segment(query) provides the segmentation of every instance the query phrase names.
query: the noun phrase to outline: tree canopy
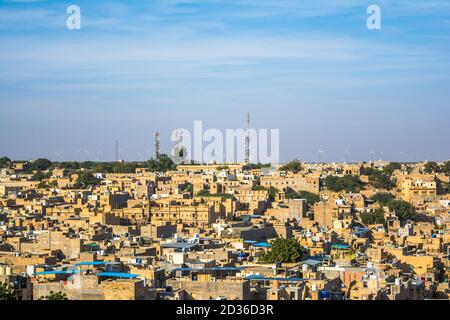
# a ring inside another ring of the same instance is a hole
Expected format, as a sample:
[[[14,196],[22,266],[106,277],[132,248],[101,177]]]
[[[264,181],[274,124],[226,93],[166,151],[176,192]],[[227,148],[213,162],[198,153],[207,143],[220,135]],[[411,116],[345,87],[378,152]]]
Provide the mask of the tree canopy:
[[[378,202],[380,205],[384,206],[388,204],[389,204],[389,202],[395,199],[395,196],[390,193],[386,192],[381,192],[374,194],[371,199],[374,201]]]
[[[9,285],[5,283],[0,283],[0,300],[15,300],[16,298],[15,292],[13,288]]]
[[[402,168],[401,164],[396,162],[391,162],[381,170],[373,168],[364,168],[364,174],[369,176],[369,180],[373,186],[378,189],[385,189],[389,190],[395,186],[395,182],[392,177],[394,171]]]
[[[271,244],[272,246],[270,250],[261,254],[259,257],[259,261],[263,263],[274,263],[278,262],[283,263],[293,263],[297,262],[301,260],[303,256],[303,249],[297,239],[293,238],[288,239],[280,238],[276,238]]]
[[[50,291],[50,293],[46,296],[41,298],[40,300],[68,300],[67,295],[64,293],[60,292],[56,292]]]
[[[76,189],[81,189],[98,186],[97,185],[101,183],[100,182],[101,180],[95,177],[92,173],[88,172],[84,172],[79,175],[79,176],[76,182],[73,186]]]
[[[157,159],[152,159],[148,161],[148,169],[152,171],[153,172],[164,172],[173,170],[177,169],[175,164],[169,156],[165,154],[161,154]]]
[[[301,171],[302,167],[302,166],[301,162],[297,159],[295,159],[286,164],[279,168],[281,169],[278,170],[283,171],[288,171],[297,172]]]
[[[376,224],[384,224],[385,222],[384,213],[383,209],[379,208],[371,212],[363,212],[361,215],[361,220],[365,225]]]
[[[384,173],[388,175],[388,176],[392,176],[392,175],[395,170],[401,170],[402,166],[400,163],[396,162],[391,162],[383,168]]]
[[[211,194],[209,190],[207,189],[201,189],[197,194],[198,197],[216,197],[229,198],[233,198],[233,196],[232,194],[224,193],[219,193]]]
[[[6,157],[2,157],[1,159],[0,157],[0,168],[4,168],[8,166],[10,166],[8,165],[12,162],[11,161],[10,159]]]
[[[432,162],[427,162],[424,167],[424,172],[429,174],[436,173],[440,171],[439,169],[440,169],[438,165],[435,161],[430,161]]]
[[[52,165],[51,161],[47,159],[41,158],[40,158],[28,163],[24,166],[24,172],[28,172],[30,173],[34,171],[44,171],[49,169]]]
[[[43,179],[47,179],[51,177],[51,172],[49,172],[46,174],[41,171],[36,172],[31,178],[32,181],[42,181]]]
[[[442,164],[441,171],[447,174],[450,174],[450,161],[446,161],[443,165]]]
[[[385,173],[381,172],[377,172],[369,177],[369,180],[372,184],[374,188],[381,189],[385,189],[389,190],[395,186],[395,181],[392,180],[391,176]]]
[[[320,201],[320,197],[316,194],[306,191],[298,191],[298,192],[290,188],[288,188],[286,192],[286,197],[289,199],[306,199],[308,205],[314,205],[315,203]]]
[[[265,168],[270,167],[271,165],[270,163],[266,164],[258,163],[249,163],[243,167],[243,170],[251,170]]]
[[[192,193],[193,191],[193,184],[188,182],[189,183],[186,183],[180,187],[181,191],[184,192]]]
[[[358,176],[348,175],[346,175],[342,177],[334,176],[327,176],[324,181],[327,188],[332,191],[338,192],[342,191],[351,192],[357,192],[363,187],[363,183],[361,181]]]
[[[409,203],[402,200],[394,200],[389,202],[388,206],[390,211],[395,212],[398,218],[403,221],[408,220],[415,220],[417,213],[414,207]]]

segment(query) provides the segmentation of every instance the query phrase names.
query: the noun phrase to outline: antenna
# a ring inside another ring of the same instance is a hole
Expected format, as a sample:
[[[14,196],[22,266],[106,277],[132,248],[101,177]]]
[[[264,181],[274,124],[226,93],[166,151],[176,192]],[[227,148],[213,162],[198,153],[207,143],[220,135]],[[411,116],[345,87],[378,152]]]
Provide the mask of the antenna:
[[[246,133],[245,142],[245,162],[248,163],[249,163],[250,159],[250,136],[249,132],[250,126],[250,113],[247,113],[246,123],[245,128]]]
[[[160,132],[157,130],[154,134],[154,156],[155,160],[159,159],[160,155]]]
[[[115,150],[116,162],[119,162],[120,158],[119,160],[119,143],[117,139],[115,145]]]

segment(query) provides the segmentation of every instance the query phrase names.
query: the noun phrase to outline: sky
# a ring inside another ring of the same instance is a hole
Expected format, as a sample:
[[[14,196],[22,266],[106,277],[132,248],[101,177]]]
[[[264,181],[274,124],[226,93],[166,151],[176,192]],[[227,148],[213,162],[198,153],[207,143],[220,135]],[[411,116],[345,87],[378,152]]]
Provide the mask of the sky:
[[[280,161],[298,158],[304,161],[317,161],[319,157],[324,161],[359,161],[377,159],[396,161],[445,160],[450,158],[450,1],[438,0],[151,0],[106,1],[98,0],[45,1],[34,0],[0,0],[0,155],[23,160],[45,157],[51,160],[113,160],[115,156],[115,140],[119,141],[121,156],[127,161],[148,159],[153,151],[153,131],[161,131],[161,150],[168,153],[171,148],[170,133],[177,128],[193,130],[194,120],[202,120],[204,128],[235,129],[243,127],[246,113],[250,111],[252,127],[259,129],[280,129]],[[77,4],[81,10],[81,30],[70,30],[66,28],[67,8]],[[381,8],[381,30],[367,29],[367,7],[374,4]]]

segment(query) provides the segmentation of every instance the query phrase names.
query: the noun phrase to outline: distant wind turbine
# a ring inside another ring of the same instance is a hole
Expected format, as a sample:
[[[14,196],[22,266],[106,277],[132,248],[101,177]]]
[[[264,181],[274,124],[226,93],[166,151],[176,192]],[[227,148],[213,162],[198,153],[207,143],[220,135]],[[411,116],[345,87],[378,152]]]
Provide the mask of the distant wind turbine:
[[[373,162],[375,160],[374,155],[375,157],[375,152],[372,148],[369,154],[370,154],[370,160]]]
[[[55,153],[54,152],[56,162],[60,162],[60,156],[62,155],[61,151],[56,150]]]
[[[318,150],[318,163],[322,163],[321,162],[322,157],[321,157],[324,152],[323,149],[322,151],[320,147]]]
[[[345,149],[344,153],[345,151],[345,162],[348,163],[348,156],[350,155],[350,151],[347,149]]]
[[[100,162],[102,157],[103,152],[100,148],[98,151],[97,149],[97,161]]]

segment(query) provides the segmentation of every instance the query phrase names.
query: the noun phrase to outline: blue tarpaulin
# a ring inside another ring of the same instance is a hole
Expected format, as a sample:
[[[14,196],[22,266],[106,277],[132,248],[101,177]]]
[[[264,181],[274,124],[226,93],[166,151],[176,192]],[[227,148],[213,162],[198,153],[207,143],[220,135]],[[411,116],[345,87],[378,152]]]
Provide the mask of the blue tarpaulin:
[[[121,273],[119,272],[101,272],[103,273],[99,273],[98,276],[109,277],[125,278],[129,279],[138,277],[140,275],[138,274]]]
[[[263,242],[260,242],[252,244],[252,246],[257,247],[269,248],[273,246],[272,245],[268,243]]]
[[[76,270],[50,270],[48,271],[37,272],[34,274],[39,275],[51,275],[68,274],[73,274],[79,272]]]
[[[106,263],[107,262],[99,261],[88,261],[86,262],[81,262],[76,264],[76,266],[90,266],[105,265]]]

